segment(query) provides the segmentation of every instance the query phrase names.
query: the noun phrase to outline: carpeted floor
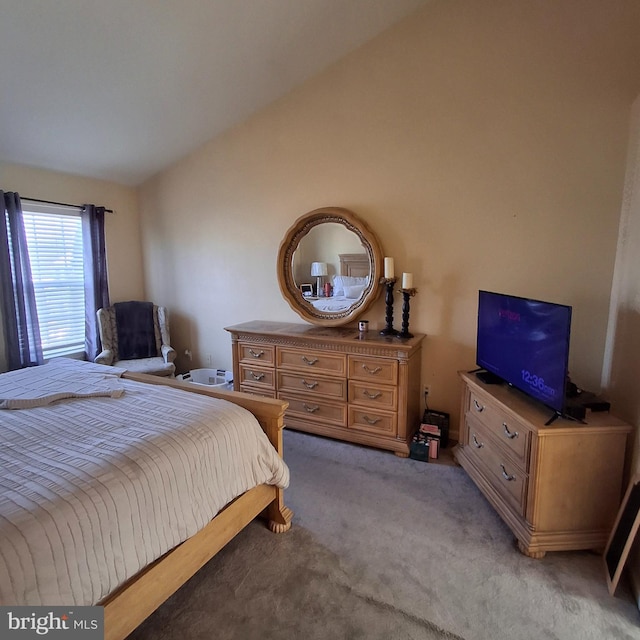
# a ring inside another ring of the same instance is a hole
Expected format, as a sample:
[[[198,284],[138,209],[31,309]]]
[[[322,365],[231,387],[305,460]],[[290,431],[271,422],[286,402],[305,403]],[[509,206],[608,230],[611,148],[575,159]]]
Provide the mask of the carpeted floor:
[[[528,559],[517,551],[511,534],[461,468],[401,459],[388,453],[285,430],[285,457],[292,471],[291,487],[285,492],[285,502],[295,513],[292,530],[282,535],[271,534],[260,521],[251,524],[130,636],[130,640],[278,639],[327,640],[354,639],[575,640],[640,640],[640,615],[625,584],[612,599],[608,594],[601,557],[590,552],[551,553],[541,560]]]

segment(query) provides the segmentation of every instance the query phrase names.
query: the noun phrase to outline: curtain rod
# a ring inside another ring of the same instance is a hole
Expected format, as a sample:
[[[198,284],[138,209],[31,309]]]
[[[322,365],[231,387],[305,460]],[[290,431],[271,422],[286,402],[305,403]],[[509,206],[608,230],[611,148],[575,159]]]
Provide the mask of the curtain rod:
[[[70,207],[82,210],[84,207],[80,205],[51,201],[26,197],[21,197],[22,200],[27,200],[33,202],[37,202],[47,204]],[[106,213],[113,213],[113,210],[104,208]]]

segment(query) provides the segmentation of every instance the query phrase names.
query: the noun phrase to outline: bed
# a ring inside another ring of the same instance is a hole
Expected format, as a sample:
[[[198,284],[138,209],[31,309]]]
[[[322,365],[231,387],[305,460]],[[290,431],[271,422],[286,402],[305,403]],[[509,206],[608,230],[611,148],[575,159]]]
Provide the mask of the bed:
[[[312,298],[308,300],[316,309],[322,312],[340,312],[348,309],[360,299],[369,280],[370,266],[369,258],[366,253],[339,254],[340,273],[332,277],[333,296]]]
[[[106,639],[123,639],[256,516],[263,515],[274,533],[289,529],[293,514],[283,505],[283,492],[289,481],[289,471],[282,458],[282,433],[285,402],[145,375],[69,359],[59,359],[40,367],[0,374],[0,576],[0,605],[104,605]]]
[[[324,312],[340,312],[348,309],[356,302],[358,298],[348,298],[343,295],[335,295],[335,296],[315,298],[308,299],[309,304],[319,311]]]

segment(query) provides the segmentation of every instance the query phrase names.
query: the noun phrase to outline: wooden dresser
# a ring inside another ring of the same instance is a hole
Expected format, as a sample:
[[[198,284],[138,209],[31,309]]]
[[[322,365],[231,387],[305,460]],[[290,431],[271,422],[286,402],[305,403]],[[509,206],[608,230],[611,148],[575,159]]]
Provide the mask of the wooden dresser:
[[[356,329],[320,327],[302,324],[254,321],[225,328],[232,334],[234,389],[289,401],[286,417],[286,427],[393,451],[400,456],[408,456],[410,440],[420,421],[420,399],[421,343],[424,335],[417,335],[410,339],[388,338],[371,331],[361,335]]]
[[[455,453],[456,458],[516,536],[521,553],[540,559],[547,551],[589,549],[601,551],[605,546],[620,503],[627,436],[631,430],[630,426],[607,413],[589,413],[585,424],[559,419],[545,426],[553,412],[506,385],[486,385],[473,374],[461,373],[463,385],[461,415],[460,441]]]

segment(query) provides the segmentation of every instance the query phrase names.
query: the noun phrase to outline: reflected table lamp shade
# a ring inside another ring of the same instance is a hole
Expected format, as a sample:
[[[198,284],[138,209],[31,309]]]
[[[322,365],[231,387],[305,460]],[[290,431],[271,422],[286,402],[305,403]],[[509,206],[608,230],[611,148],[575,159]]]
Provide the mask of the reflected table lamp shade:
[[[316,293],[317,297],[321,295],[322,285],[321,281],[322,277],[328,275],[327,263],[322,262],[313,262],[311,265],[311,276],[317,277]]]

